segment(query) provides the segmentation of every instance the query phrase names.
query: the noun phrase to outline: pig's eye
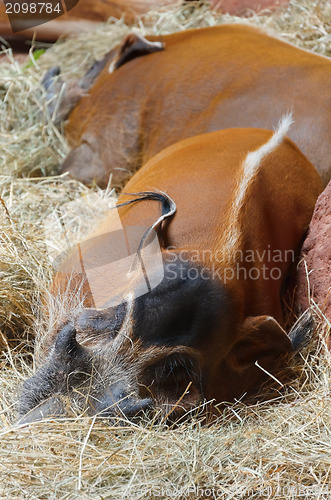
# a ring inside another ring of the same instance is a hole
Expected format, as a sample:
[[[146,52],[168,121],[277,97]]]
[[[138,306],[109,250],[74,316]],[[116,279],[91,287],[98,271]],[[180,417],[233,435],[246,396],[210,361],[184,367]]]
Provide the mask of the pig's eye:
[[[147,386],[155,387],[156,390],[168,395],[178,394],[186,390],[190,383],[201,386],[201,373],[197,361],[186,356],[176,355],[171,355],[158,362],[150,366],[144,371],[143,377],[143,383]]]
[[[179,417],[186,414],[186,412],[195,411],[204,399],[202,384],[202,374],[198,362],[187,355],[177,354],[172,354],[149,366],[144,372],[140,380],[141,388],[140,393],[142,397],[151,397],[155,403],[167,416],[167,420],[174,422]]]

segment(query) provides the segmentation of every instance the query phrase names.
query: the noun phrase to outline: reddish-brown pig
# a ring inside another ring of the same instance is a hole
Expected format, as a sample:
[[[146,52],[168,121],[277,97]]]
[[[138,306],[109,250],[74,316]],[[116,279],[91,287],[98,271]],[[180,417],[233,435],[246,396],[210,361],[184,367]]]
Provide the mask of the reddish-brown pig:
[[[179,5],[182,0],[81,0],[77,1],[73,0],[67,0],[58,3],[65,8],[64,13],[59,17],[51,16],[46,10],[46,2],[37,18],[43,23],[41,25],[36,22],[37,13],[21,16],[21,20],[16,20],[16,28],[14,34],[6,11],[5,3],[1,1],[0,8],[0,36],[5,37],[10,40],[25,39],[31,39],[33,38],[50,42],[55,41],[60,37],[70,36],[84,32],[93,31],[99,22],[106,22],[108,18],[112,17],[120,19],[121,18],[128,23],[132,23],[137,17],[145,14],[151,10],[166,6]],[[14,7],[10,7],[10,12],[13,12]],[[53,2],[53,8],[58,4]],[[13,4],[16,2],[7,2]]]
[[[281,297],[289,270],[294,262],[322,186],[320,178],[313,166],[286,135],[290,120],[285,118],[275,133],[260,129],[229,129],[186,139],[168,148],[149,161],[127,184],[117,206],[127,240],[133,228],[150,228],[129,252],[140,257],[123,274],[118,273],[125,259],[118,259],[118,245],[106,245],[109,232],[115,229],[113,210],[108,213],[92,235],[66,258],[55,279],[52,291],[63,303],[69,303],[70,296],[80,296],[85,284],[84,309],[70,311],[56,331],[50,331],[43,345],[43,362],[36,374],[24,384],[20,405],[20,415],[25,422],[52,415],[69,415],[71,407],[93,414],[131,417],[150,407],[160,409],[164,415],[179,415],[196,407],[206,400],[231,401],[255,390],[265,377],[265,370],[274,374],[279,361],[286,363],[284,356],[299,347],[311,328],[309,319],[285,333]],[[154,227],[158,235],[160,252],[148,252],[151,231]],[[161,255],[161,267],[156,263]]]
[[[62,170],[87,183],[94,181],[103,186],[107,184],[110,173],[115,186],[122,184],[134,170],[164,148],[179,140],[202,133],[233,127],[252,127],[273,128],[279,115],[292,111],[294,124],[289,133],[291,138],[316,167],[326,184],[331,172],[331,60],[301,49],[263,33],[260,29],[238,24],[191,30],[157,38],[151,36],[148,43],[136,35],[129,35],[122,45],[95,65],[87,76],[88,83],[79,82],[86,95],[82,98],[70,114],[66,132],[72,150],[63,163]],[[162,42],[163,50],[152,52],[151,45],[159,49]],[[95,82],[91,78],[91,71],[95,76],[100,72]]]

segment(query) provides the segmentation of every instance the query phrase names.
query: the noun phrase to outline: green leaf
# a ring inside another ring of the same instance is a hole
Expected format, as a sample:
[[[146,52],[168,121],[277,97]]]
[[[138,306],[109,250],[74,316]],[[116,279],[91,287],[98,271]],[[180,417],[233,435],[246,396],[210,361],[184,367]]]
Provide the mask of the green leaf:
[[[34,61],[38,60],[41,56],[42,55],[44,54],[46,49],[36,49],[32,54],[32,58],[33,56]],[[31,59],[24,67],[23,69],[27,69],[33,66],[33,62]]]

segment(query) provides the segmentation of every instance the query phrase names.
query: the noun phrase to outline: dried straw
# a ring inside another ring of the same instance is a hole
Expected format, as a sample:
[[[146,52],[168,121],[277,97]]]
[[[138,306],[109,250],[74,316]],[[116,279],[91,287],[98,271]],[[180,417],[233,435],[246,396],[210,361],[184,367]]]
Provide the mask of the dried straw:
[[[314,341],[305,351],[294,358],[292,367],[295,377],[285,387],[274,382],[273,400],[243,404],[239,402],[220,409],[217,423],[204,426],[202,417],[198,415],[174,428],[144,420],[138,424],[121,422],[114,427],[103,421],[81,417],[64,421],[49,421],[25,427],[13,426],[18,390],[23,380],[32,373],[31,356],[40,299],[53,275],[45,244],[44,221],[66,203],[96,191],[56,174],[58,165],[69,150],[62,132],[56,129],[47,115],[40,81],[45,70],[59,62],[65,79],[81,75],[96,57],[100,57],[122,39],[131,29],[121,21],[109,20],[88,37],[84,35],[59,42],[29,67],[19,64],[13,59],[10,49],[6,49],[8,61],[0,64],[0,139],[1,143],[0,208],[1,223],[0,270],[0,347],[2,351],[1,391],[0,498],[54,499],[225,498],[310,498],[331,498],[331,439],[330,358],[324,340],[330,329],[330,324],[312,304],[318,323]],[[299,46],[327,56],[331,55],[331,5],[327,1],[291,0],[287,9],[245,19],[212,13],[206,4],[152,12],[137,22],[136,29],[143,33],[165,34],[194,27],[236,22],[252,24],[266,28],[272,33]],[[82,228],[73,228],[73,233],[79,233]]]

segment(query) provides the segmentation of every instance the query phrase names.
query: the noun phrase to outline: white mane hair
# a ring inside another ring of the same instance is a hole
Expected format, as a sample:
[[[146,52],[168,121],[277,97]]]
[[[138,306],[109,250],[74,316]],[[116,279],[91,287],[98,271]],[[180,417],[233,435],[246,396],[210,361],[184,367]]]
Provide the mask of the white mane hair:
[[[275,150],[283,141],[293,122],[292,114],[290,113],[283,116],[280,120],[277,128],[269,140],[255,151],[248,152],[243,162],[243,170],[235,189],[232,207],[231,206],[232,212],[230,223],[224,239],[226,250],[227,253],[235,250],[240,239],[241,230],[238,226],[237,222],[239,217],[239,214],[243,206],[248,188],[253,183],[259,167],[263,159]]]
[[[259,166],[264,158],[276,149],[282,142],[293,122],[292,114],[287,114],[280,119],[277,129],[267,143],[263,144],[260,148],[255,151],[249,152],[246,157],[243,164],[243,174],[236,188],[236,195],[234,203],[234,210],[237,211],[241,208],[247,189],[252,182],[255,176]]]

